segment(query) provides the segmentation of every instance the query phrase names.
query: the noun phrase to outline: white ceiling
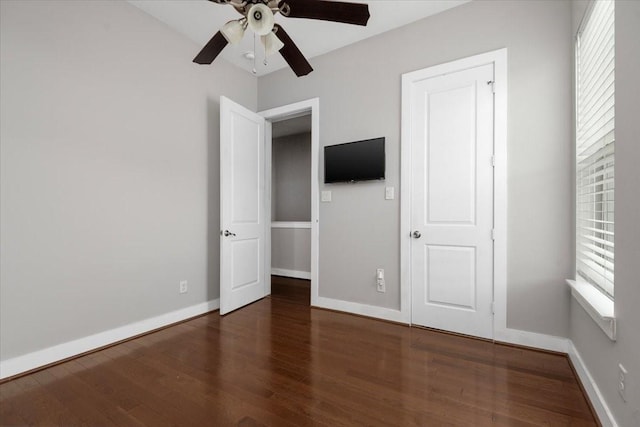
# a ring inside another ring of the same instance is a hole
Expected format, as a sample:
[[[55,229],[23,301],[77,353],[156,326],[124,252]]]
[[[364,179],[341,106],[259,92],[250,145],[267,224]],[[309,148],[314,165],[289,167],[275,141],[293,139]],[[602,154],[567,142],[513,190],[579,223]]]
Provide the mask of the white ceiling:
[[[460,5],[471,0],[350,0],[353,2],[368,3],[371,17],[366,27],[316,20],[289,18],[276,14],[276,22],[281,24],[303,53],[308,59],[407,24]],[[146,12],[202,46],[228,21],[237,19],[241,16],[230,5],[221,5],[205,0],[166,0],[160,1],[138,0],[126,0],[131,4]],[[223,58],[248,72],[253,69],[253,62],[243,56],[244,52],[253,51],[253,34],[248,29],[242,42],[237,45],[228,45],[217,59]],[[288,66],[278,53],[268,58],[268,65],[263,65],[264,55],[258,38],[256,65],[257,75],[263,75]],[[200,49],[195,49],[191,56],[196,56]]]

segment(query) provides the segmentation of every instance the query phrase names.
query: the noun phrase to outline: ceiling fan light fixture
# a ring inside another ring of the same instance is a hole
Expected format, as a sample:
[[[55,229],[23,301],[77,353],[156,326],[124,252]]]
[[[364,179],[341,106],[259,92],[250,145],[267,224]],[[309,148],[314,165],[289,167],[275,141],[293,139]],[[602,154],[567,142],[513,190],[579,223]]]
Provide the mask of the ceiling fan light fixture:
[[[284,43],[279,39],[273,31],[272,31],[266,35],[261,36],[261,41],[265,50],[265,56],[269,56],[274,54],[284,47]]]
[[[247,14],[248,25],[251,30],[258,35],[263,36],[267,35],[272,31],[274,24],[274,18],[273,13],[269,7],[262,3],[252,5]]]
[[[370,17],[369,6],[360,0],[356,3],[342,0],[208,0],[215,3],[230,5],[244,17],[238,20],[227,22],[207,43],[192,61],[198,64],[211,64],[228,43],[238,44],[242,39],[248,26],[254,32],[252,57],[253,65],[253,74],[257,73],[255,66],[255,54],[256,36],[260,36],[265,51],[264,65],[267,66],[267,57],[278,52],[298,77],[305,76],[314,70],[291,38],[281,26],[275,23],[274,14],[279,13],[286,18],[303,18],[366,26]],[[248,55],[244,57],[249,59]]]
[[[225,24],[220,31],[228,42],[232,44],[237,44],[242,40],[247,24],[246,18],[242,18],[242,19],[230,21]]]

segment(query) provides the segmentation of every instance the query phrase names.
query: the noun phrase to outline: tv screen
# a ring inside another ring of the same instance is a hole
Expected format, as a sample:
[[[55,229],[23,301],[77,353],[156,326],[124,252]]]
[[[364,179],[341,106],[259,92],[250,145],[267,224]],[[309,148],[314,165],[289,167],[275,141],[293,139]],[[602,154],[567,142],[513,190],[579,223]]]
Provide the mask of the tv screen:
[[[350,182],[373,180],[383,180],[385,177],[385,137],[372,139],[324,147],[325,177],[325,183]]]

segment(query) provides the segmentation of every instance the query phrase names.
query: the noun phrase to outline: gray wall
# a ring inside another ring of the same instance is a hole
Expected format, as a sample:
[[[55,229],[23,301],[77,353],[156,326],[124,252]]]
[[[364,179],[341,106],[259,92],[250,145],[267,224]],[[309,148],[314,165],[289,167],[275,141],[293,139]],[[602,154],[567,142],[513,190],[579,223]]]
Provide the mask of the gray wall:
[[[225,95],[255,110],[257,102],[257,79],[219,60],[214,66],[198,66],[190,61],[201,48],[124,1],[7,1],[0,1],[0,130],[1,185],[0,216],[0,356],[3,360],[219,297],[219,177],[219,95]],[[189,293],[178,295],[178,283],[185,278],[189,283]]]
[[[273,177],[272,190],[272,221],[311,221],[311,136],[310,132],[277,138],[272,141],[272,173]],[[274,127],[279,124],[275,122]]]
[[[610,341],[579,304],[572,300],[570,320],[570,337],[583,359],[620,426],[640,426],[640,265],[640,228],[637,223],[640,218],[640,169],[638,165],[640,153],[640,87],[638,80],[640,73],[640,1],[616,1],[616,132],[615,233],[615,315],[617,319],[617,342]],[[628,402],[624,402],[617,392],[618,363],[622,363],[629,372],[627,383]],[[575,2],[573,11],[574,33],[584,11],[585,2]]]
[[[315,71],[306,77],[298,79],[287,69],[259,78],[259,109],[266,109],[313,97],[320,97],[320,136],[321,146],[381,136],[387,137],[387,179],[385,183],[320,186],[333,192],[333,202],[320,205],[320,272],[319,291],[321,296],[398,309],[400,304],[399,285],[400,238],[399,231],[400,196],[399,191],[401,74],[503,47],[508,47],[509,96],[508,155],[508,327],[567,337],[569,294],[563,280],[571,274],[572,253],[571,156],[571,65],[570,2],[520,1],[475,1],[415,23],[310,60]],[[374,275],[376,267],[386,268],[387,293],[376,293]],[[384,201],[384,185],[396,187],[396,201]]]
[[[272,139],[272,221],[284,221],[309,222],[311,218],[311,132],[305,132]],[[310,272],[311,266],[311,230],[294,228],[272,228],[271,243],[272,250],[271,265],[275,268],[305,272]],[[279,132],[278,126],[286,126],[287,121],[273,123],[273,134]]]
[[[273,228],[271,237],[272,255],[271,260],[272,268],[284,269],[310,273],[311,269],[311,229]]]

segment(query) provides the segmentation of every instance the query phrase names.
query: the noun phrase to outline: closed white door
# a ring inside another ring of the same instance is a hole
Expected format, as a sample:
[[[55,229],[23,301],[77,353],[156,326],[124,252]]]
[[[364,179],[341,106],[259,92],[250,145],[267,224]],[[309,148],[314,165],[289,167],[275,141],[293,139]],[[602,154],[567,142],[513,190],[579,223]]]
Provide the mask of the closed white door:
[[[265,285],[265,178],[264,143],[265,121],[261,116],[224,97],[220,97],[220,222],[221,226],[220,249],[220,314],[225,314],[266,296]]]
[[[492,302],[493,298],[493,113],[493,63],[415,82],[411,88],[411,235],[412,323],[419,325],[486,338],[493,338]]]

